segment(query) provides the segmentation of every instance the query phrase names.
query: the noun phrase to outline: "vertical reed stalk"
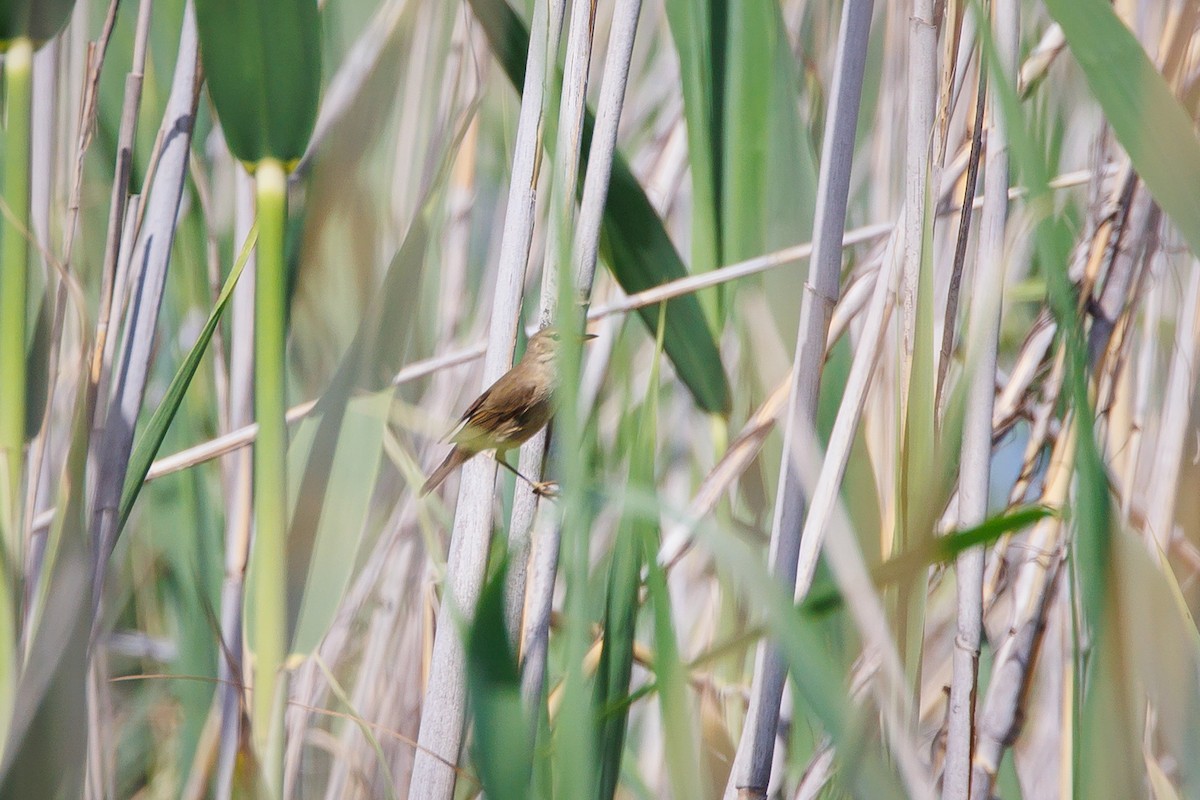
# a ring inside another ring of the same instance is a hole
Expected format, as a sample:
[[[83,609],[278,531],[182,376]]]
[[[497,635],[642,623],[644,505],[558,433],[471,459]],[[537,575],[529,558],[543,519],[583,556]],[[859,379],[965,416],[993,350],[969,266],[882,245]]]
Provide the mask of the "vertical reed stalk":
[[[627,88],[630,65],[641,7],[641,0],[623,0],[614,8],[613,21],[595,127],[588,159],[571,263],[574,267],[574,285],[579,292],[571,300],[589,303],[597,263],[600,233],[616,149],[616,140]],[[563,524],[563,518],[556,512],[540,516],[537,548],[534,554],[533,581],[529,589],[522,632],[522,689],[526,702],[533,706],[541,696],[546,672],[546,653]]]
[[[29,249],[31,89],[33,45],[31,39],[20,37],[10,43],[4,62],[7,127],[5,134],[3,197],[5,207],[0,227],[2,243],[0,254],[0,420],[0,523],[9,573],[6,582],[15,599],[18,595],[24,546],[21,528],[23,453],[26,423],[26,401],[27,385],[26,362],[27,294]]]
[[[221,716],[220,744],[217,759],[215,796],[219,800],[228,800],[232,795],[234,771],[242,725],[243,627],[242,623],[245,582],[253,513],[252,482],[253,459],[248,451],[239,451],[228,456],[225,546],[225,572],[221,595],[221,639],[225,648],[218,666],[219,683],[217,693]],[[230,395],[228,422],[231,430],[253,423],[254,316],[256,273],[255,258],[250,255],[231,302],[232,311],[229,366]],[[245,242],[254,223],[254,180],[235,162],[236,178],[234,239]]]
[[[285,295],[284,232],[287,209],[285,168],[278,160],[268,158],[258,163],[256,174],[257,210],[260,232],[257,263],[255,347],[255,413],[259,428],[254,457],[255,531],[250,563],[254,576],[254,662],[252,720],[255,746],[263,765],[267,785],[278,795],[282,787],[282,729],[286,679],[281,673],[286,652],[286,568],[287,492],[286,474]]]
[[[555,322],[558,296],[559,264],[569,259],[575,213],[575,201],[596,10],[594,0],[579,0],[572,4],[558,117],[552,197],[556,200],[549,218],[539,309],[539,326],[544,327]],[[508,580],[506,619],[511,640],[519,643],[525,603],[525,593],[532,529],[538,498],[531,488],[521,482],[515,490],[508,537],[510,558]],[[519,472],[540,480],[544,467],[544,457],[548,444],[548,431],[543,429],[520,448]],[[581,290],[590,294],[590,283]]]
[[[972,292],[966,366],[967,395],[961,452],[961,474],[959,488],[959,525],[965,527],[981,524],[987,516],[991,470],[995,382],[1005,271],[1005,231],[1008,209],[1008,148],[1002,108],[994,96],[988,104],[987,157],[976,275]],[[946,800],[967,799],[971,792],[971,762],[974,743],[977,682],[982,623],[984,552],[981,547],[962,552],[956,560],[957,622],[954,644],[948,718],[947,745],[942,797]],[[1000,62],[994,68],[1001,80],[1016,80],[1018,39],[1018,4],[1012,0],[995,0],[993,7],[997,51]]]
[[[0,226],[0,413],[0,529],[5,567],[0,590],[0,671],[9,676],[16,676],[18,612],[25,547],[22,530],[22,484],[27,388],[26,361],[27,292],[29,249],[31,85],[33,46],[29,38],[18,38],[10,44],[4,63],[7,121],[4,155],[3,199],[6,206]],[[0,680],[0,730],[8,729],[16,683],[12,678]]]
[[[797,431],[812,427],[815,416],[829,322],[840,291],[841,255],[854,146],[874,0],[850,0],[844,7],[840,27],[832,92],[824,135],[814,225],[814,243],[806,291],[802,298],[792,385],[792,398],[787,418],[770,547],[770,565],[775,577],[790,596],[794,592],[805,509],[803,488],[793,466],[792,448],[799,447]],[[749,711],[725,793],[727,800],[737,797],[755,798],[765,796],[770,777],[781,699],[788,668],[775,644],[763,641],[756,655]]]
[[[422,707],[418,746],[409,787],[409,797],[449,800],[453,795],[466,711],[465,654],[459,626],[462,617],[472,617],[484,581],[492,528],[497,462],[478,457],[464,464],[446,566],[446,580],[442,595],[430,664],[429,680]],[[482,372],[482,386],[488,386],[511,367],[523,285],[532,237],[541,149],[544,92],[547,72],[556,64],[565,0],[539,0],[534,6],[504,228],[491,313],[489,339]]]

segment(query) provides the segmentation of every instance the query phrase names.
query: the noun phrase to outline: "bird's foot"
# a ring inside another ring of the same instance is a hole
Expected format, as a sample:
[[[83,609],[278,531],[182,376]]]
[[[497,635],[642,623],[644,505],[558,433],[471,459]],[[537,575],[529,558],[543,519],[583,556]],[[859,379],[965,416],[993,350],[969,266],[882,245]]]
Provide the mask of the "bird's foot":
[[[560,493],[557,481],[538,481],[530,483],[532,490],[535,495],[552,499],[558,497]]]

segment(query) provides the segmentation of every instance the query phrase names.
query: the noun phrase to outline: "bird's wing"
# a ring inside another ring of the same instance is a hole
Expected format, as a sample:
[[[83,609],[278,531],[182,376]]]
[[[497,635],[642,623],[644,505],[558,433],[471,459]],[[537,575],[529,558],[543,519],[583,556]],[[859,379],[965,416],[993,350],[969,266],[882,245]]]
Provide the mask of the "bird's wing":
[[[523,426],[525,417],[532,412],[537,400],[510,371],[500,378],[474,402],[464,415],[463,421],[453,434],[451,442],[481,450],[512,439]]]

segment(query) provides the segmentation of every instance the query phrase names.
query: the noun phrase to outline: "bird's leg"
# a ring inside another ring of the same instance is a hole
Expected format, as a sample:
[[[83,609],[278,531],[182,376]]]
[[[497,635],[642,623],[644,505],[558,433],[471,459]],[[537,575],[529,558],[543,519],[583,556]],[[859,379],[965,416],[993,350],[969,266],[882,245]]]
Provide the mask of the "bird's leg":
[[[552,497],[557,493],[555,490],[558,484],[554,481],[535,481],[524,475],[519,470],[508,463],[503,455],[496,451],[495,458],[498,463],[510,471],[519,478],[529,484],[534,494],[539,496]]]

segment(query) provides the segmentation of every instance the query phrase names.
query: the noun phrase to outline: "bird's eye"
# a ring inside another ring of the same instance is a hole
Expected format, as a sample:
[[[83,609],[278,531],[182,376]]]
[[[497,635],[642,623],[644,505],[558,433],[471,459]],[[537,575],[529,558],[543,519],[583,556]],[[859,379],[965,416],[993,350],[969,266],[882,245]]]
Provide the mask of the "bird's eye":
[[[557,341],[560,339],[560,335],[557,331],[549,333],[549,337],[553,340]]]

